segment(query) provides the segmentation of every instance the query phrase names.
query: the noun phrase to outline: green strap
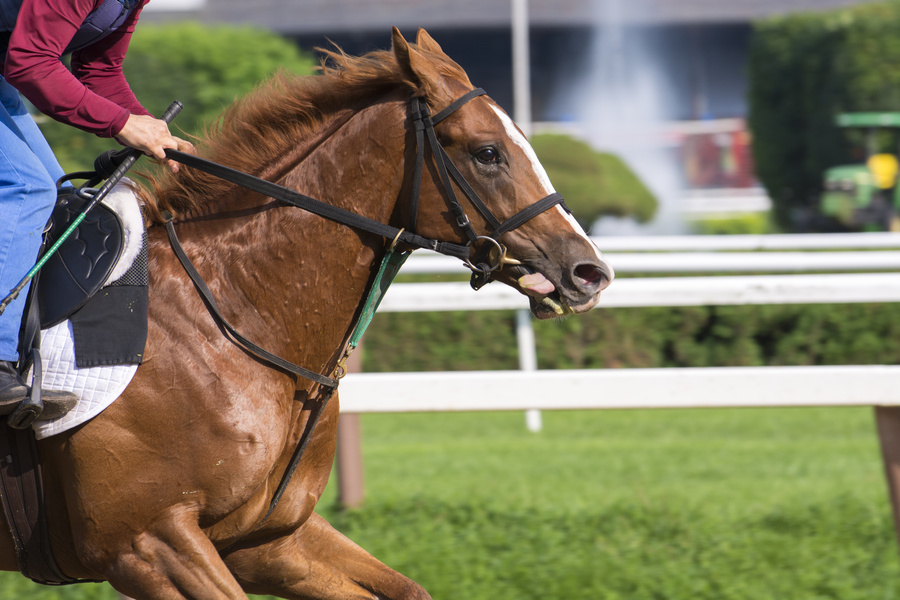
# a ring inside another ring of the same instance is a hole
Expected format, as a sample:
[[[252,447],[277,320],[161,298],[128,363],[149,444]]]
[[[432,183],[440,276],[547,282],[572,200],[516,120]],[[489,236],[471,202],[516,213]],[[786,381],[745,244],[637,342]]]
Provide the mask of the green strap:
[[[399,252],[391,250],[387,253],[382,262],[366,301],[359,319],[349,342],[349,351],[355,349],[363,336],[384,296],[400,269],[412,252]]]

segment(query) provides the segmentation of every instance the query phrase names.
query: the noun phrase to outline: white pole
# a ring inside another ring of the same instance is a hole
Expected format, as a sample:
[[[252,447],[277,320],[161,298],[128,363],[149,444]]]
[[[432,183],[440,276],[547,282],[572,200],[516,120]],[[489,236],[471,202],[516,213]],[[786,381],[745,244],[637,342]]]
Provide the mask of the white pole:
[[[520,371],[536,372],[538,370],[535,338],[530,311],[526,309],[516,310],[516,330]],[[539,409],[528,409],[526,413],[526,425],[530,432],[539,432],[542,428],[542,416]]]
[[[528,13],[528,0],[512,0],[511,22],[512,32],[514,119],[527,138],[531,136],[532,124],[530,82],[529,18]]]
[[[514,118],[526,137],[530,137],[532,125],[530,86],[530,62],[528,0],[512,0],[511,11],[514,108]],[[533,371],[537,369],[535,342],[530,313],[526,310],[517,310],[516,315],[516,326],[520,368],[524,371]],[[542,428],[542,420],[540,410],[527,410],[526,415],[526,425],[531,432],[539,432]]]

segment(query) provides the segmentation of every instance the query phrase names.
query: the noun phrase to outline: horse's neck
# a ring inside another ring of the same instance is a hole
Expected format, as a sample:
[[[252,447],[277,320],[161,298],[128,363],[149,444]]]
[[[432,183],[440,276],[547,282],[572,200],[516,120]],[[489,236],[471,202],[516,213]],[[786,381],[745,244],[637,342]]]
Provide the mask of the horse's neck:
[[[330,369],[350,330],[386,244],[384,238],[362,233],[295,208],[271,204],[260,210],[257,197],[253,216],[227,220],[228,230],[219,225],[214,235],[203,235],[194,241],[198,251],[203,251],[217,272],[218,285],[231,300],[222,308],[258,329],[268,327],[266,337],[282,347],[275,349],[305,367],[322,372]],[[281,184],[317,199],[386,223],[395,209],[403,178],[401,164],[406,133],[396,117],[403,117],[397,106],[377,105],[358,114],[323,139],[293,167],[284,168]],[[239,191],[227,204],[241,212],[237,199],[248,195]]]

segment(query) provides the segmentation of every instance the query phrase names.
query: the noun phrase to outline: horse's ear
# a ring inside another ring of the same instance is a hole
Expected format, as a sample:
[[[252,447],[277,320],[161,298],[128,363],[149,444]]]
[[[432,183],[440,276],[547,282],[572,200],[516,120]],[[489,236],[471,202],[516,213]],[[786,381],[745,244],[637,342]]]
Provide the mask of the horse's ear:
[[[397,27],[393,27],[392,32],[392,49],[397,61],[401,67],[408,68],[410,61],[410,57],[409,57],[411,50],[410,46]]]
[[[392,49],[399,66],[408,80],[417,88],[427,93],[439,85],[440,75],[435,65],[407,42],[398,29],[394,26],[392,38]]]
[[[440,45],[428,33],[424,28],[420,28],[417,33],[416,45],[423,49],[438,54],[445,55]]]

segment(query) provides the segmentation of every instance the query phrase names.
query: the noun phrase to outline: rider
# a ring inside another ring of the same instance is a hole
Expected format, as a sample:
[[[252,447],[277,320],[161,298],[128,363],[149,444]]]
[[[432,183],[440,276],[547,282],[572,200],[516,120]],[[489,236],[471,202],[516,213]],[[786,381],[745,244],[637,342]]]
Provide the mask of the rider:
[[[25,276],[37,259],[42,233],[56,199],[56,182],[64,173],[24,104],[20,93],[45,115],[101,137],[116,138],[119,142],[164,161],[167,147],[193,153],[193,145],[170,134],[167,123],[152,116],[137,100],[123,76],[122,63],[139,14],[148,0],[0,0],[0,59],[3,65],[0,80],[0,298],[6,295]],[[0,316],[0,414],[10,413],[27,394],[27,387],[16,372],[18,337],[26,293],[22,293]],[[52,418],[64,413],[77,402],[73,393],[42,389],[45,410],[41,418]],[[71,71],[60,61],[64,54],[71,54]],[[174,172],[178,163],[168,162]]]

